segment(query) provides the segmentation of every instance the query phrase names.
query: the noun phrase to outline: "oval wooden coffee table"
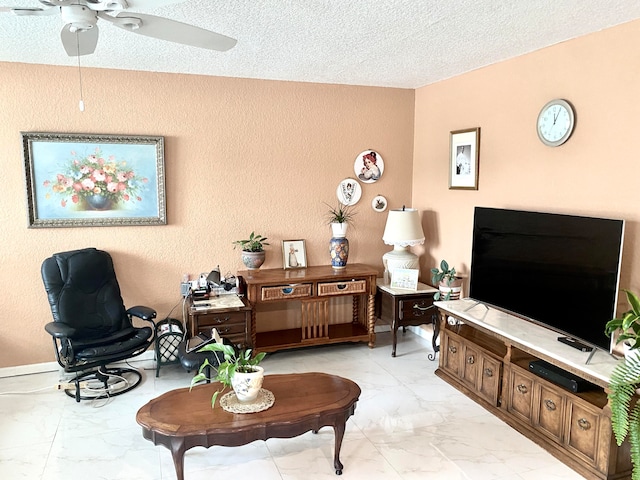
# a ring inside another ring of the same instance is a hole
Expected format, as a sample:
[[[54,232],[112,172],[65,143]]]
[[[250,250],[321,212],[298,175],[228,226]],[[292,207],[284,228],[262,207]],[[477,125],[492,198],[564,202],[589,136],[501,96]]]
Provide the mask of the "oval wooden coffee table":
[[[263,387],[274,394],[275,402],[272,407],[261,412],[244,414],[229,413],[216,404],[215,410],[211,408],[211,396],[220,385],[216,383],[196,386],[190,392],[188,388],[172,390],[150,401],[137,412],[136,420],[142,427],[144,437],[157,445],[163,445],[171,451],[178,480],[184,480],[184,453],[194,446],[241,446],[257,440],[266,440],[270,438],[292,438],[309,431],[316,433],[322,426],[332,426],[335,434],[334,468],[337,475],[342,474],[343,464],[338,460],[347,419],[353,414],[361,391],[358,385],[352,381],[341,377],[320,373],[303,373],[305,374],[265,375]]]

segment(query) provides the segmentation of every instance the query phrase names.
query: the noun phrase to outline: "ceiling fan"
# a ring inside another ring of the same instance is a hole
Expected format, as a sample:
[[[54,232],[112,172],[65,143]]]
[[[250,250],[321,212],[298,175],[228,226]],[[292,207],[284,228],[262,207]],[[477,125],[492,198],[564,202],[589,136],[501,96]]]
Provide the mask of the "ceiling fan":
[[[191,25],[166,18],[147,14],[130,12],[129,9],[140,9],[157,7],[165,4],[176,3],[180,0],[38,0],[45,8],[0,7],[0,12],[9,12],[19,16],[31,16],[54,15],[58,12],[65,24],[61,32],[61,41],[68,56],[79,56],[91,54],[95,51],[98,40],[98,20],[104,20],[119,28],[135,33],[167,41],[218,51],[225,51],[231,49],[237,43],[235,39]]]

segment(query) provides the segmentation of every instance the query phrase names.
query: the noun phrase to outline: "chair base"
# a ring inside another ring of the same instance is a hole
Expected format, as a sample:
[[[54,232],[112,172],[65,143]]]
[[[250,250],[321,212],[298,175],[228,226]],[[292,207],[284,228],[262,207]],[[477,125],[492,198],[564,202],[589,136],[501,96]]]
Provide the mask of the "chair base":
[[[135,388],[141,383],[142,377],[141,373],[137,370],[133,368],[110,368],[102,366],[96,370],[84,373],[76,377],[73,381],[76,387],[63,390],[67,395],[76,399],[76,403],[82,400],[92,400],[111,397],[123,394]]]

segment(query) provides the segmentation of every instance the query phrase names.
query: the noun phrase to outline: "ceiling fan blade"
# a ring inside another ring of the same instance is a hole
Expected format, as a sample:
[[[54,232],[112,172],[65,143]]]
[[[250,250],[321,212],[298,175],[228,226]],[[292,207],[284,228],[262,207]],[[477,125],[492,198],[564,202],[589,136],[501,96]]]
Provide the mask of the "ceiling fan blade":
[[[129,31],[143,35],[167,41],[218,51],[227,51],[236,45],[237,40],[227,36],[213,32],[191,25],[157,16],[138,13],[130,13],[120,12],[115,18],[114,25]],[[132,26],[126,23],[126,18],[138,19],[141,21],[138,26]],[[123,24],[118,20],[125,20]],[[100,18],[106,17],[100,14]]]
[[[72,24],[66,24],[61,31],[61,40],[67,55],[74,57],[92,54],[95,50],[98,42],[99,31],[97,26],[87,30],[79,30],[76,32],[71,32],[70,28]]]
[[[37,16],[52,15],[58,13],[60,9],[54,8],[45,8],[47,9],[39,8],[29,8],[7,7],[0,7],[0,12],[5,12],[12,13],[17,16]]]
[[[142,9],[149,9],[161,7],[165,5],[180,3],[184,2],[184,0],[127,0],[128,8],[133,10]]]

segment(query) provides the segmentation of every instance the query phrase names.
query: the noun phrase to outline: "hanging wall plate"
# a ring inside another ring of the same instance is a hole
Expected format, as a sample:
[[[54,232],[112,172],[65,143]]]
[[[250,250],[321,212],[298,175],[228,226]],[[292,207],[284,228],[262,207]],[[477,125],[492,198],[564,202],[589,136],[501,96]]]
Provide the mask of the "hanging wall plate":
[[[336,191],[337,197],[340,202],[345,205],[353,205],[357,203],[360,199],[362,193],[362,189],[358,181],[354,179],[350,178],[346,178],[340,182]]]
[[[388,204],[387,200],[384,196],[378,195],[372,200],[372,208],[377,212],[384,212],[387,208]]]
[[[365,150],[358,155],[354,164],[354,170],[359,180],[365,183],[374,183],[382,176],[384,169],[384,162],[381,156],[376,152],[372,150]]]

